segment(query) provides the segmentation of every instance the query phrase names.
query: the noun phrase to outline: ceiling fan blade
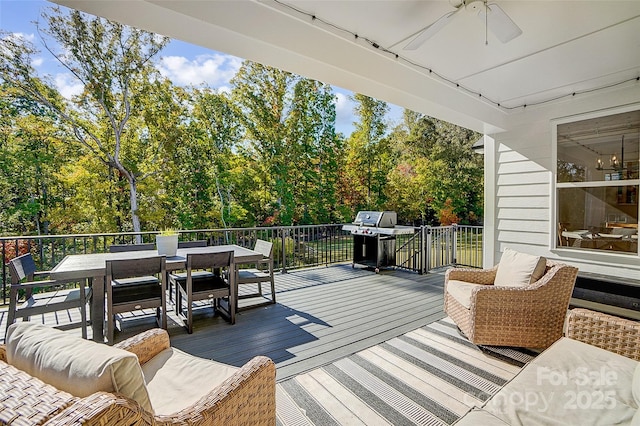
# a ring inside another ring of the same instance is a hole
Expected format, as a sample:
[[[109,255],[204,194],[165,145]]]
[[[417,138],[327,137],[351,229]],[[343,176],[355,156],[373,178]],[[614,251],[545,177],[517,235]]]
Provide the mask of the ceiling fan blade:
[[[444,15],[437,20],[425,29],[420,33],[410,42],[402,49],[406,50],[414,50],[418,48],[425,42],[439,31],[451,21],[451,19],[454,15],[460,9],[457,9]]]
[[[487,13],[487,24],[489,29],[502,43],[506,43],[522,34],[522,31],[504,11],[496,4],[487,4],[485,8],[481,8],[477,16],[484,21],[485,19],[485,13]]]

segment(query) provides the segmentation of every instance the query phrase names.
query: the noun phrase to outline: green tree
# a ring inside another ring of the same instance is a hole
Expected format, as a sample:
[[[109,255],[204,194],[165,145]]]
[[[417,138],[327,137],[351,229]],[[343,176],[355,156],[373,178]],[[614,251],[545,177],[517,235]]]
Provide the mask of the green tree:
[[[340,194],[346,208],[345,214],[352,217],[358,209],[379,210],[384,204],[386,196],[384,192],[388,172],[392,169],[393,165],[392,153],[385,135],[387,128],[385,116],[389,109],[386,103],[361,94],[355,94],[353,99],[356,103],[354,111],[359,120],[355,125],[355,129],[347,141],[347,153],[342,169],[340,188]]]
[[[279,223],[292,224],[294,214],[293,195],[288,182],[288,175],[290,171],[289,155],[287,151],[285,123],[291,88],[295,78],[293,74],[245,60],[238,72],[231,81],[233,88],[233,99],[242,112],[241,119],[246,132],[246,138],[250,145],[249,153],[255,156],[255,163],[258,169],[257,182],[258,190],[263,193],[265,205],[261,206],[266,210],[259,214],[264,221],[270,215],[276,216]]]
[[[297,221],[303,224],[326,223],[334,217],[333,209],[336,204],[336,185],[338,169],[338,159],[342,152],[341,140],[335,135],[335,97],[330,86],[308,79],[299,79],[293,90],[292,108],[287,124],[291,160],[295,167],[292,168],[293,175],[291,181],[294,186],[294,192],[297,208],[295,216]]]
[[[62,200],[64,195],[61,191],[62,185],[55,173],[62,163],[56,153],[63,148],[53,118],[36,104],[25,99],[10,97],[5,84],[1,89],[0,104],[0,203],[3,207],[0,211],[1,232],[48,234],[51,221],[50,210]]]
[[[333,203],[335,199],[335,182],[337,174],[336,154],[340,152],[340,144],[335,134],[335,111],[334,98],[329,86],[282,71],[255,63],[245,61],[236,76],[232,79],[233,89],[233,98],[239,109],[247,143],[244,147],[250,164],[254,164],[257,170],[253,180],[260,201],[257,219],[261,223],[286,225],[311,222],[331,215],[326,203]]]
[[[471,146],[481,136],[477,133],[431,117],[405,110],[404,123],[393,131],[389,138],[393,140],[399,156],[398,165],[392,174],[386,191],[390,200],[389,205],[405,209],[410,218],[428,222],[437,220],[446,222],[457,220],[461,223],[476,223],[482,215],[483,183],[483,163],[481,157],[473,153]],[[411,200],[412,195],[418,200]]]
[[[36,50],[29,42],[3,37],[0,48],[0,77],[20,91],[21,95],[40,103],[70,128],[83,150],[108,167],[114,169],[128,184],[131,228],[137,232],[141,230],[138,208],[138,183],[147,177],[140,164],[139,149],[130,145],[138,141],[134,135],[128,135],[130,118],[139,112],[132,108],[132,99],[155,72],[150,62],[168,42],[168,38],[74,11],[65,14],[58,8],[53,8],[43,14],[47,26],[42,29],[42,41],[46,48],[83,86],[83,92],[72,100],[73,108],[68,108],[63,100],[54,96],[54,89],[37,78],[31,63]]]
[[[188,132],[191,138],[190,143],[185,145],[191,152],[187,156],[183,149],[178,152],[182,159],[182,168],[186,171],[193,169],[196,173],[190,181],[189,188],[184,188],[185,194],[191,194],[191,202],[198,200],[198,205],[193,205],[187,210],[193,212],[189,219],[196,227],[214,224],[221,227],[235,226],[243,223],[247,213],[239,201],[237,195],[238,188],[234,165],[237,155],[233,149],[241,143],[242,130],[236,109],[226,94],[208,90],[196,90],[192,95],[194,106]]]

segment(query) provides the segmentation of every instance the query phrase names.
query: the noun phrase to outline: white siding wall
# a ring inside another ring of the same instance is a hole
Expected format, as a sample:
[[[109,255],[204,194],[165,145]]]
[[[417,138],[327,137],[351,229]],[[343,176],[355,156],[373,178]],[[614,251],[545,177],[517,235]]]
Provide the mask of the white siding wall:
[[[531,108],[512,116],[508,131],[490,135],[491,143],[485,143],[485,180],[487,187],[485,202],[485,224],[491,224],[486,230],[485,239],[488,249],[485,253],[485,267],[495,264],[506,247],[566,262],[576,266],[581,270],[615,276],[640,278],[640,257],[603,252],[597,253],[555,248],[556,232],[554,228],[556,222],[554,209],[555,155],[552,127],[552,121],[610,109],[614,111],[621,106],[637,104],[640,109],[640,83],[626,88]]]

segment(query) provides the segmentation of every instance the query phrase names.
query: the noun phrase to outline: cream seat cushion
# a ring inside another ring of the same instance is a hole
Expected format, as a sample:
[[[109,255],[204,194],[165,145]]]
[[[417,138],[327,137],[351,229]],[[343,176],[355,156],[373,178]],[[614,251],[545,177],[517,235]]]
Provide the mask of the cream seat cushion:
[[[146,410],[153,413],[140,365],[136,355],[127,351],[84,339],[59,330],[39,324],[28,322],[20,322],[11,325],[8,330],[6,340],[7,360],[9,364],[59,389],[78,397],[85,397],[99,391],[116,392],[135,400]]]
[[[456,280],[449,280],[447,284],[447,292],[457,301],[466,308],[470,310],[472,291],[473,293],[473,289],[483,285]]]
[[[636,405],[638,408],[634,416],[633,420],[631,424],[634,425],[640,425],[640,363],[638,363],[635,370],[632,385],[632,392]]]
[[[240,368],[193,356],[174,348],[168,348],[161,352],[142,366],[149,396],[156,415],[168,415],[176,413],[190,406],[209,393],[220,384],[240,369]]]
[[[636,403],[640,408],[640,363],[639,363],[636,368],[634,374],[632,392]]]
[[[501,257],[494,282],[494,286],[520,287],[528,285],[537,281],[544,275],[546,268],[546,259],[541,256],[536,256],[519,252],[506,248]]]
[[[579,341],[566,338],[561,338],[531,362],[485,404],[484,409],[510,425],[530,425],[561,426],[572,424],[584,426],[593,425],[635,425],[632,420],[639,407],[632,394],[632,381],[638,362],[631,359]]]

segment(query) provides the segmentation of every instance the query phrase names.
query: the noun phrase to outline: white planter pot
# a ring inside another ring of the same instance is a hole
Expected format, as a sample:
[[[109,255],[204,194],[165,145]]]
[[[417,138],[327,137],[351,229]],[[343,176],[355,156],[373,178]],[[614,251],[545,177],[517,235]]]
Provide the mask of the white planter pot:
[[[156,235],[156,244],[159,255],[164,255],[168,257],[176,256],[178,243],[178,234],[174,235]]]

